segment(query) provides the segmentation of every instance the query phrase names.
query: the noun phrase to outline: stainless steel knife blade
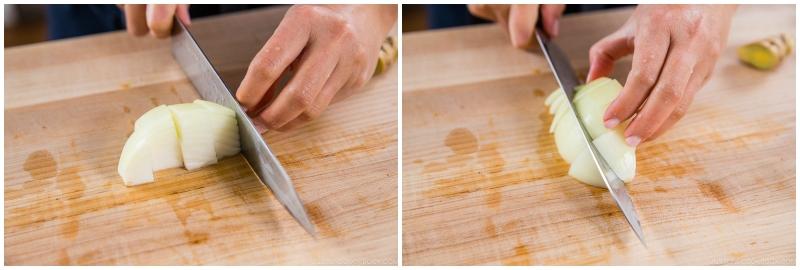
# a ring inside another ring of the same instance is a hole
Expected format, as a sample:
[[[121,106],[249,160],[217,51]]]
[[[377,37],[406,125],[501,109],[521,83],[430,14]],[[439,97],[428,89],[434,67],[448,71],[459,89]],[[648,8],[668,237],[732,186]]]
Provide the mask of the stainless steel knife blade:
[[[581,121],[577,121],[583,134],[582,138],[590,152],[592,158],[603,179],[604,182],[614,200],[623,213],[628,223],[642,244],[646,246],[643,233],[635,207],[625,187],[623,182],[613,171],[605,160],[599,153],[593,143],[589,134]],[[557,81],[567,98],[567,103],[573,115],[577,120],[579,115],[572,102],[575,94],[575,89],[580,83],[578,78],[571,66],[569,60],[560,48],[542,33],[541,29],[537,27],[535,32],[539,45],[549,64]]]
[[[232,109],[236,114],[239,129],[241,144],[241,152],[261,182],[268,186],[276,197],[304,229],[316,238],[316,232],[313,224],[309,219],[303,204],[296,192],[291,180],[278,160],[257,131],[254,125],[234,97],[234,93],[228,89],[188,29],[179,20],[175,20],[173,24],[171,47],[173,55],[200,95],[205,100],[211,101]]]

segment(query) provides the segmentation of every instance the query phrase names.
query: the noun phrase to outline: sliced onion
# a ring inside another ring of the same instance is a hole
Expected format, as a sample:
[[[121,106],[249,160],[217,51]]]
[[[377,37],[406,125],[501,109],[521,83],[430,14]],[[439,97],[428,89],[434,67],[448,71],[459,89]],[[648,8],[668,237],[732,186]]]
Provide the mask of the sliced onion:
[[[623,87],[615,80],[606,78],[600,78],[585,85],[577,87],[574,103],[582,122],[593,139],[593,143],[615,173],[625,182],[631,181],[635,175],[635,148],[629,146],[625,143],[623,133],[627,122],[621,124],[613,130],[606,129],[602,120],[606,109],[619,93]],[[605,186],[584,142],[576,118],[569,115],[566,97],[557,89],[548,98],[550,107],[549,112],[554,115],[553,123],[551,123],[550,130],[555,136],[555,140],[560,156],[571,165],[569,175],[584,183],[600,187]]]
[[[153,182],[153,172],[158,170],[183,166],[189,170],[195,169],[215,163],[221,158],[237,154],[240,150],[238,123],[234,112],[226,107],[207,101],[197,100],[192,103],[179,104],[166,106],[162,105],[152,109],[141,116],[134,124],[134,131],[123,148],[118,167],[118,172],[127,186]]]

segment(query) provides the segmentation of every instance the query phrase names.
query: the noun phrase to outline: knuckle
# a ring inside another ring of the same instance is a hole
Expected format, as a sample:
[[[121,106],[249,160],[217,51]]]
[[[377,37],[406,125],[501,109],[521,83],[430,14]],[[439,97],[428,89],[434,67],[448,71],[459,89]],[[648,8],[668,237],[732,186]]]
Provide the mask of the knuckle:
[[[681,118],[687,113],[689,105],[681,105],[676,108],[673,113],[672,116],[674,119],[679,119]]]
[[[590,47],[589,54],[590,59],[596,59],[603,55],[603,50],[599,42]]]
[[[293,106],[300,108],[307,108],[312,105],[313,99],[312,91],[308,85],[298,88],[298,91],[294,91],[290,99]]]
[[[468,10],[471,14],[475,15],[479,14],[480,10],[480,9],[482,5],[476,4],[469,4],[468,6],[467,4]]]
[[[352,84],[354,89],[360,88],[364,86],[368,81],[370,77],[370,70],[359,75],[354,78]]]
[[[261,115],[261,121],[266,128],[269,129],[277,129],[281,127],[282,125],[277,117],[269,113],[265,113]]]
[[[719,57],[722,53],[723,49],[721,45],[712,45],[707,51],[707,55],[712,58],[715,59]]]
[[[253,61],[249,67],[250,71],[255,72],[261,74],[265,77],[274,76],[278,75],[281,71],[278,63],[274,57],[270,57],[258,56]]]
[[[367,58],[368,58],[368,54],[366,48],[363,47],[365,46],[356,46],[355,48],[354,46],[353,57],[356,64],[361,64],[365,63]]]
[[[655,73],[640,69],[635,69],[637,70],[631,71],[631,76],[633,77],[633,81],[641,85],[651,86],[655,84],[657,79]]]
[[[667,86],[662,88],[658,91],[657,92],[659,96],[664,103],[670,104],[674,104],[680,101],[682,97],[682,92],[674,87],[670,86]]]
[[[315,6],[307,5],[294,5],[286,12],[293,15],[302,16],[302,17],[311,16],[318,12]]]
[[[355,26],[351,23],[347,22],[345,19],[340,16],[335,16],[331,23],[330,28],[331,26],[331,31],[336,39],[341,40],[355,40],[356,32]]]
[[[322,108],[321,107],[316,105],[313,105],[310,107],[300,115],[300,119],[306,121],[310,121],[316,119],[320,116],[322,112]]]

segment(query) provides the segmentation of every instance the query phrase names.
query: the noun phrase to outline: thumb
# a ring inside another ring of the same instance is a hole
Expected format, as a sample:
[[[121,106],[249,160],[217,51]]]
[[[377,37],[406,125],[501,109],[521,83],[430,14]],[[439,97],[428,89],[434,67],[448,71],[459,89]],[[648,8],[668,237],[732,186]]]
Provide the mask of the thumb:
[[[509,32],[513,46],[520,48],[524,48],[529,47],[532,43],[532,38],[538,17],[538,11],[539,5],[534,4],[532,5],[512,5],[509,12]]]
[[[632,37],[626,34],[621,30],[614,33],[602,39],[593,45],[589,51],[589,56],[590,66],[586,82],[589,82],[597,78],[609,75],[613,70],[613,65],[615,61],[623,57],[632,53],[634,48],[633,46]]]

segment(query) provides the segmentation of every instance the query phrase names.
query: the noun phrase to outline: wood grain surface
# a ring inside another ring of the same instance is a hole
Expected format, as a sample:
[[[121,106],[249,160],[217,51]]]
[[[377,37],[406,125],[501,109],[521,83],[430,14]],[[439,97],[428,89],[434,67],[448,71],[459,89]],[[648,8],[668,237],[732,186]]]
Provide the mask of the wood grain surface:
[[[728,45],[716,66],[715,76],[697,96],[687,115],[665,135],[637,148],[637,177],[627,186],[640,216],[648,246],[640,244],[605,189],[597,189],[567,177],[568,165],[560,159],[548,128],[551,121],[543,103],[545,96],[557,86],[541,54],[514,50],[500,28],[493,25],[477,26],[404,34],[403,111],[403,264],[408,265],[461,265],[668,264],[693,265],[722,264],[795,265],[795,134],[795,57],[790,57],[776,70],[761,73],[737,62],[735,47],[780,32],[795,33],[795,6],[741,6],[735,17]],[[626,20],[632,8],[567,16],[562,20],[559,41],[580,73],[586,73],[588,48],[601,37],[614,31]],[[623,82],[630,66],[629,57],[618,64],[614,77]]]
[[[173,169],[157,172],[156,183],[127,188],[116,173],[119,154],[136,118],[156,105],[189,102],[199,97],[171,55],[168,40],[133,38],[121,31],[5,50],[4,201],[5,265],[52,265],[299,264],[397,264],[397,68],[371,80],[364,92],[332,106],[319,119],[299,129],[283,133],[269,132],[263,136],[286,168],[320,234],[317,240],[307,235],[265,186],[259,181],[241,156],[227,158],[212,166],[190,172],[183,169]],[[192,29],[202,40],[201,45],[214,59],[229,85],[237,85],[251,58],[268,37],[286,10],[282,7],[195,20]]]

